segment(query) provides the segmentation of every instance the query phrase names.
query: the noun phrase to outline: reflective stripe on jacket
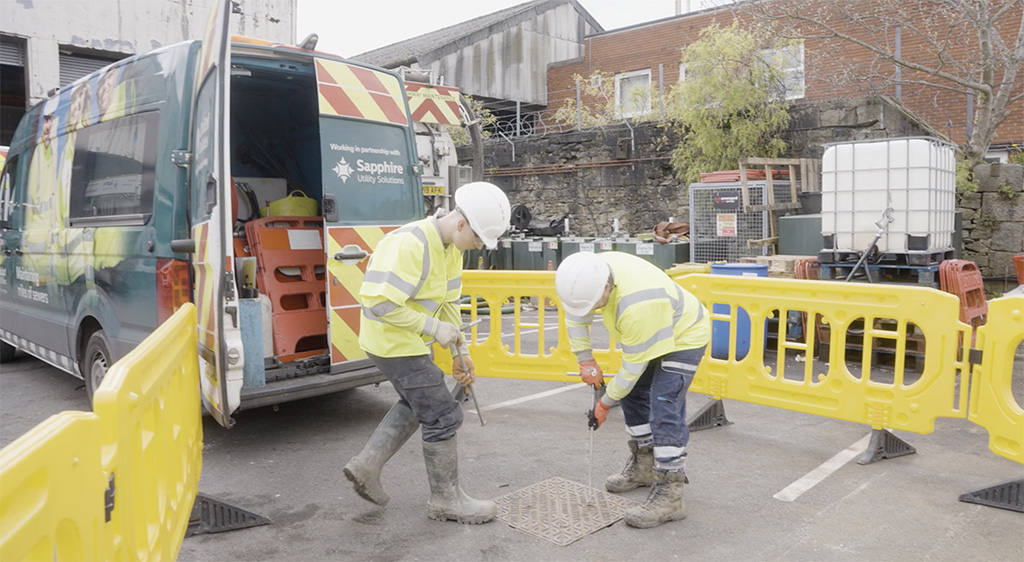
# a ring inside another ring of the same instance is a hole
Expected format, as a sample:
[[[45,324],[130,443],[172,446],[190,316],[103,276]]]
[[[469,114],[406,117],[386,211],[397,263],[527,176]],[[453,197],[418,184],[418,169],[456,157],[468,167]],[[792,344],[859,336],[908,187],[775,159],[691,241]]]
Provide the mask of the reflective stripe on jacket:
[[[429,351],[424,342],[429,338],[422,335],[433,332],[439,319],[459,325],[460,319],[458,304],[461,292],[462,254],[452,243],[447,248],[442,244],[436,218],[430,217],[409,224],[390,233],[381,240],[369,261],[359,293],[362,309],[359,343],[363,350],[380,357],[393,357],[426,355]]]
[[[600,309],[605,327],[623,350],[622,367],[607,389],[608,398],[620,400],[628,394],[645,369],[648,362],[671,352],[698,348],[707,344],[710,338],[710,318],[707,311],[697,298],[683,289],[656,266],[639,257],[619,252],[606,252],[597,254],[608,263],[612,273],[613,286],[608,303]],[[590,324],[593,319],[593,313],[585,317],[566,316],[571,348],[580,360],[592,359],[590,336]]]

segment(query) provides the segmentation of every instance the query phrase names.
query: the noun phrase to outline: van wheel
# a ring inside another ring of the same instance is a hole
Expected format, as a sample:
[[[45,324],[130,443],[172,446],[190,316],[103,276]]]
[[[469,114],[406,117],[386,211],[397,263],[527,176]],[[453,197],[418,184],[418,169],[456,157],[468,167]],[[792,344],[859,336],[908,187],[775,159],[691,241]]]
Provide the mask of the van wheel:
[[[5,342],[0,341],[0,363],[5,363],[12,360],[14,358],[16,351],[15,347]]]
[[[80,363],[80,369],[83,375],[88,399],[92,403],[94,395],[105,375],[112,363],[109,343],[102,330],[97,330],[90,336]]]

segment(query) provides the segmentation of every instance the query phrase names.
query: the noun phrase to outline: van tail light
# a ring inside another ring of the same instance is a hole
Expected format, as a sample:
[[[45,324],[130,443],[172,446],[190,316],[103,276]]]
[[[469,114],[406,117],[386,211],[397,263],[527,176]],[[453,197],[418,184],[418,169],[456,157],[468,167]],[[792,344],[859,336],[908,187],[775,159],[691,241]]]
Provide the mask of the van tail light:
[[[183,304],[191,301],[191,265],[186,261],[174,259],[158,259],[156,281],[158,325],[167,319]]]

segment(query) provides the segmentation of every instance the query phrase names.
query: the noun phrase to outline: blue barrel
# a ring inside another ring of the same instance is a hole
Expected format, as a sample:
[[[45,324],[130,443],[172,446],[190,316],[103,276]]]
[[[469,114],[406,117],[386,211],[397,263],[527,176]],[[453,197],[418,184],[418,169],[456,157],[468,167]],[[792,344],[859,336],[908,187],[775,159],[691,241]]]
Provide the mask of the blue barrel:
[[[728,263],[711,264],[710,274],[744,276],[768,277],[768,264]],[[712,320],[711,350],[712,357],[718,359],[727,359],[729,352],[729,342],[730,322],[722,320]],[[750,316],[741,306],[737,312],[736,343],[736,360],[745,359],[750,347]],[[712,313],[727,315],[731,313],[731,308],[728,304],[712,303]],[[765,330],[765,339],[768,331]]]

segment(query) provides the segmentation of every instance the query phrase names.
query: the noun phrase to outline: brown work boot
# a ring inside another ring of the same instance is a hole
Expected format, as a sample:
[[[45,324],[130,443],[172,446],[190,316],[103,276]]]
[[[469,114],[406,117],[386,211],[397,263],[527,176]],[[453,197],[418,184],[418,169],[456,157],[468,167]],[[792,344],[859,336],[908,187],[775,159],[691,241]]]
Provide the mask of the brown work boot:
[[[606,480],[605,486],[609,492],[618,493],[626,492],[644,486],[651,486],[655,483],[653,445],[638,446],[638,442],[632,439],[627,442],[632,455],[621,473],[609,476]]]
[[[380,475],[384,465],[415,432],[419,426],[419,422],[410,408],[402,403],[396,403],[389,411],[380,423],[360,453],[349,461],[343,469],[345,475],[353,484],[354,489],[362,498],[382,506],[387,504],[390,498],[381,486]]]
[[[632,527],[641,528],[650,528],[658,526],[666,522],[680,520],[685,518],[683,495],[683,487],[686,480],[684,473],[680,471],[674,472],[663,472],[657,471],[657,479],[644,504],[628,509],[624,516],[625,522]]]
[[[438,442],[423,442],[423,449],[428,478],[432,494],[428,502],[428,518],[442,521],[451,520],[465,524],[482,524],[490,521],[495,517],[497,509],[495,502],[487,500],[477,500],[467,495],[459,485],[456,436],[447,440]]]

